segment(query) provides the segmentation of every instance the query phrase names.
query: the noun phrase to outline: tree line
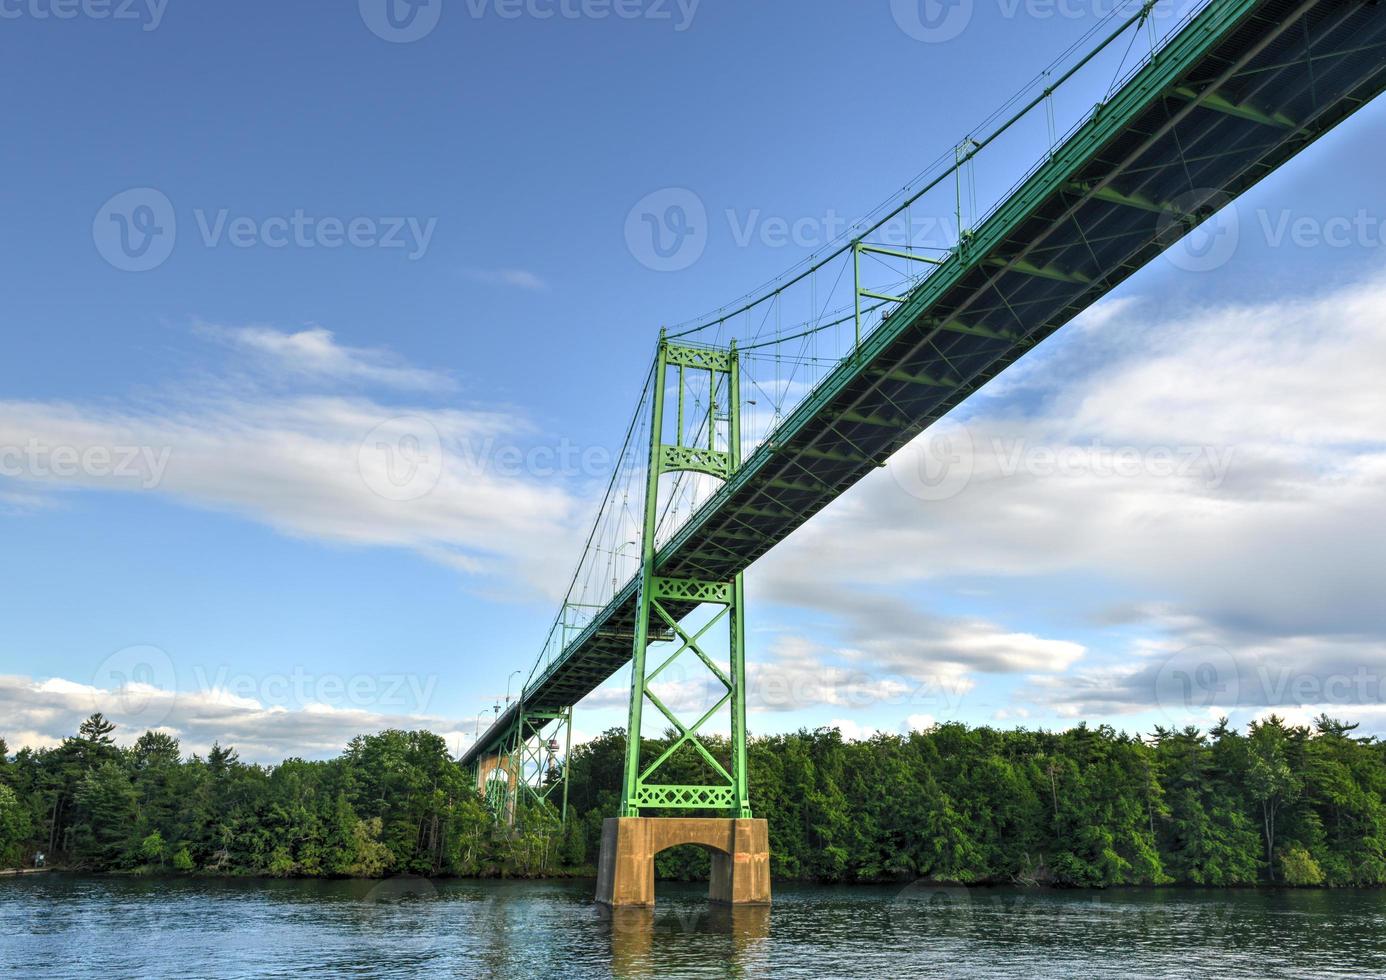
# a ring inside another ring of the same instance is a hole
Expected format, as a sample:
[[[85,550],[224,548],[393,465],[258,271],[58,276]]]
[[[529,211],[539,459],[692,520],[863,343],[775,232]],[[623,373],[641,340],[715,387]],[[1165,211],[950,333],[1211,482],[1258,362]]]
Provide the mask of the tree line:
[[[773,871],[777,878],[838,882],[928,879],[966,883],[1000,882],[1077,887],[1156,884],[1376,886],[1386,880],[1386,743],[1354,734],[1357,727],[1322,716],[1311,726],[1295,726],[1273,716],[1239,731],[1223,721],[1209,730],[1158,728],[1145,738],[1085,724],[1061,733],[943,724],[925,731],[848,742],[833,728],[751,738],[747,748],[754,808],[769,821]],[[614,729],[572,750],[567,820],[550,805],[520,806],[514,828],[498,824],[439,736],[426,732],[389,731],[356,737],[335,759],[262,765],[241,762],[234,749],[214,746],[206,756],[184,755],[176,738],[151,730],[127,747],[117,746],[113,725],[98,713],[55,748],[10,753],[0,739],[0,866],[26,866],[42,850],[51,865],[94,871],[343,877],[375,877],[399,874],[476,876],[590,873],[599,848],[601,821],[617,811],[625,733]],[[688,846],[663,853],[658,862],[663,877],[705,876],[707,854]],[[669,782],[706,779],[700,756],[686,751],[667,764]],[[642,750],[652,758],[668,741],[646,738]]]

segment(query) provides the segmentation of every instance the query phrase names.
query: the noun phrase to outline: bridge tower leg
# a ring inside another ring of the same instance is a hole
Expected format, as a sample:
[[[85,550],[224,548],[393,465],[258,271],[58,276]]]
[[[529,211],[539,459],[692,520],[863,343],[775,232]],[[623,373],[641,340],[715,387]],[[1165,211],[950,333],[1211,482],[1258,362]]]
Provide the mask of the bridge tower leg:
[[[567,822],[572,707],[555,710],[527,710],[522,703],[511,726],[494,754],[478,758],[474,772],[478,788],[497,821],[514,826],[521,806],[551,808],[558,817],[560,827]]]
[[[746,702],[744,587],[741,573],[723,580],[664,573],[656,561],[660,476],[685,471],[729,481],[741,461],[739,363],[734,342],[728,349],[673,344],[661,337],[654,369],[649,460],[643,516],[640,584],[634,628],[628,725],[620,815],[604,822],[596,900],[616,907],[654,904],[654,856],[660,850],[688,842],[713,852],[712,900],[738,904],[764,904],[770,901],[768,832],[765,821],[752,818],[746,767]],[[725,690],[719,699],[696,720],[686,724],[649,687],[659,675],[685,652],[693,654]],[[642,758],[642,714],[647,700],[678,734],[664,751],[647,764]],[[693,784],[658,782],[657,773],[686,745],[700,755],[708,781]],[[711,752],[699,734],[704,725],[729,704],[731,750],[725,764]],[[705,650],[711,630],[723,624],[727,630],[729,652],[726,671]],[[713,817],[644,817],[643,810],[712,811],[722,815]],[[676,404],[672,442],[665,438],[669,420],[665,410],[672,370]],[[697,628],[684,625],[691,612],[710,605],[719,608],[709,621]],[[677,647],[652,667],[647,656],[655,643],[672,642]],[[696,395],[691,415],[688,403],[689,385],[706,377],[706,404]]]
[[[569,776],[568,761],[571,745],[572,707],[552,711],[527,710],[522,703],[511,739],[510,752],[516,777],[516,798],[531,806],[551,806],[559,818],[561,824],[566,821]]]
[[[497,820],[508,822],[513,819],[513,802],[516,792],[517,775],[512,754],[499,748],[495,753],[479,757],[476,764],[475,773],[478,791]]]

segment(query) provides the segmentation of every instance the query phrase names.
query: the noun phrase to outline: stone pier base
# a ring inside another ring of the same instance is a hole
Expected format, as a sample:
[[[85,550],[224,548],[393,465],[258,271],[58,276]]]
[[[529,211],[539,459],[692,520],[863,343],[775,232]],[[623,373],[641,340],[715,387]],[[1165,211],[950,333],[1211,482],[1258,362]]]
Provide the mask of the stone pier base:
[[[654,906],[654,856],[663,850],[683,844],[695,844],[711,851],[712,867],[709,900],[732,905],[769,905],[771,897],[768,827],[764,819],[652,817],[617,817],[604,820],[601,851],[598,868],[597,901],[616,908]]]

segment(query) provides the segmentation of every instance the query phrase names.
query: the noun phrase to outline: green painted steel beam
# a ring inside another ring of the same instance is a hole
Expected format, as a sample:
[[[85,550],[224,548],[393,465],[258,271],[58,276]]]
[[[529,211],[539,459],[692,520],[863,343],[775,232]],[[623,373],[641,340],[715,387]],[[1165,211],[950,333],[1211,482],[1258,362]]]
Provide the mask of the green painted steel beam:
[[[1035,277],[1073,284],[1087,285],[1091,283],[1092,279],[1081,274],[1064,270],[1050,265],[1040,266],[1023,259],[1012,259],[998,256],[986,259],[986,265],[997,267]]]
[[[850,453],[812,448],[795,449],[795,454],[809,459],[819,459],[834,462],[849,463],[859,465],[864,464],[876,467],[882,467],[886,464],[886,460],[878,460],[868,455]]]
[[[899,303],[905,302],[905,297],[875,292],[867,289],[858,289],[858,295],[862,297],[881,300],[886,302]]]
[[[675,445],[663,445],[661,449],[661,471],[665,473],[682,471],[702,473],[725,479],[730,475],[732,467],[730,454],[703,447],[691,447]]]
[[[795,492],[820,493],[834,489],[831,485],[818,481],[797,481],[780,478],[776,478],[766,482],[769,487]]]
[[[678,600],[701,603],[731,604],[732,599],[731,584],[724,582],[713,582],[694,579],[655,576],[652,580],[653,597],[657,600]]]
[[[903,382],[928,387],[951,389],[961,387],[964,382],[957,378],[935,378],[929,375],[917,372],[913,373],[899,368],[893,369],[873,369],[868,372],[871,376],[886,380]]]
[[[954,320],[941,321],[934,321],[932,325],[934,329],[944,332],[962,334],[986,339],[1003,341],[1013,344],[1027,344],[1028,338],[1021,334],[1009,331],[999,331],[982,326],[965,324]]]
[[[853,424],[860,424],[890,428],[907,428],[912,422],[907,419],[886,416],[875,413],[866,413],[853,409],[849,409],[837,413],[834,417],[835,421]]]
[[[1192,88],[1186,86],[1173,89],[1170,94],[1174,97],[1183,100],[1197,103],[1204,108],[1238,118],[1281,129],[1295,130],[1301,125],[1282,113],[1268,113],[1247,104],[1236,104],[1217,92],[1200,93]]]
[[[1100,186],[1094,183],[1070,182],[1066,186],[1071,192],[1106,203],[1118,204],[1158,214],[1179,213],[1168,203],[1155,201],[1139,194],[1125,194],[1110,185]]]
[[[899,249],[863,243],[858,243],[858,251],[891,256],[918,262],[937,265],[942,264],[944,260],[938,257],[921,255]]]

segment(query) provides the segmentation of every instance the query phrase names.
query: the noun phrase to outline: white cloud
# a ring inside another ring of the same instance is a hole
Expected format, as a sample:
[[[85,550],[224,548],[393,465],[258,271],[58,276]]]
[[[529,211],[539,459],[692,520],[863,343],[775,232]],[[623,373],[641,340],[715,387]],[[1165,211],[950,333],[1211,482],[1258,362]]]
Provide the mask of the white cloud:
[[[1386,279],[1303,299],[1180,311],[1155,300],[1108,303],[1022,361],[958,416],[924,436],[818,516],[761,564],[760,585],[776,602],[825,613],[846,642],[883,670],[907,670],[909,663],[954,663],[969,670],[1044,672],[1028,690],[1043,704],[1084,717],[1151,707],[1150,647],[1213,643],[1233,652],[1261,689],[1256,670],[1297,664],[1323,679],[1360,667],[1386,670],[1386,607],[1379,594],[1386,567],[1386,393],[1377,367],[1386,361]],[[981,577],[993,596],[1045,586],[1045,594],[1071,592],[1058,606],[1066,618],[1087,627],[1107,627],[1124,656],[1087,654],[1075,643],[995,626],[937,617],[891,595],[954,596]],[[1114,606],[1112,594],[1140,597]]]
[[[117,742],[127,745],[151,727],[180,738],[184,752],[205,754],[214,742],[235,747],[244,760],[273,763],[288,757],[322,758],[339,754],[352,737],[391,728],[426,729],[443,736],[452,749],[472,734],[455,719],[420,713],[385,713],[365,707],[336,707],[314,704],[292,709],[208,689],[170,691],[147,685],[127,685],[110,690],[57,678],[38,681],[28,677],[0,676],[0,715],[5,727],[0,732],[11,750],[52,747],[76,731],[83,718],[99,710],[117,725]]]
[[[1356,719],[1386,702],[1386,648],[1378,638],[1338,636],[1265,636],[1236,633],[1225,626],[1188,617],[1152,614],[1151,622],[1159,625],[1156,635],[1136,640],[1122,657],[1060,676],[1032,677],[1016,697],[1051,708],[1064,717],[1121,716],[1156,709],[1170,722],[1214,719],[1223,713],[1245,720],[1270,710],[1284,711],[1306,705],[1328,706],[1329,713]]]
[[[829,721],[827,727],[838,729],[845,740],[852,741],[865,741],[888,731],[850,718],[835,718]]]
[[[384,350],[340,345],[331,331],[314,324],[294,332],[284,332],[271,327],[257,325],[234,327],[198,324],[197,331],[250,355],[263,367],[299,379],[375,384],[395,388],[430,390],[445,390],[453,387],[453,382],[444,374],[407,365],[396,355]]]
[[[911,698],[924,696],[918,685],[896,676],[885,676],[852,663],[850,657],[839,650],[830,650],[799,635],[787,634],[776,638],[763,653],[762,658],[748,663],[748,709],[757,712],[786,712],[821,706],[863,708],[894,703],[907,703]]]
[[[952,712],[976,685],[976,675],[1065,671],[1085,656],[1082,644],[1006,629],[979,617],[938,616],[903,598],[843,581],[835,566],[807,563],[789,547],[786,559],[766,562],[763,574],[754,580],[753,602],[761,598],[830,620],[820,631],[834,641],[816,645],[795,634],[780,638],[766,650],[767,661],[752,666],[753,690],[768,692],[766,705],[786,710],[817,704],[863,707],[885,704],[925,705]]]
[[[551,593],[556,584],[550,554],[575,552],[575,519],[589,507],[553,467],[529,466],[536,435],[516,413],[387,402],[359,395],[289,394],[242,380],[232,383],[211,382],[199,388],[170,388],[161,396],[120,405],[14,400],[0,402],[0,505],[17,514],[62,501],[61,492],[81,489],[153,492],[187,505],[231,513],[271,526],[284,534],[340,544],[404,548],[469,574],[492,573]],[[369,364],[360,351],[333,346],[326,331],[292,335],[239,331],[236,342],[262,343],[324,379],[371,379],[423,384],[430,373]]]
[[[0,446],[37,447],[37,461],[19,476],[29,488],[147,490],[192,505],[239,514],[291,535],[347,544],[401,547],[464,570],[540,568],[542,555],[557,541],[566,544],[577,501],[560,486],[540,478],[494,472],[487,458],[496,448],[519,443],[526,433],[507,416],[484,412],[390,406],[360,398],[302,397],[247,399],[215,396],[185,400],[165,411],[120,410],[37,402],[0,402]],[[56,447],[71,447],[80,458],[94,448],[138,447],[144,450],[129,474],[77,470],[63,475],[48,460]],[[145,463],[145,459],[167,461],[160,471]]]
[[[517,268],[500,268],[494,269],[472,268],[464,270],[464,274],[474,281],[531,291],[545,291],[550,288],[548,283],[532,272]]]

